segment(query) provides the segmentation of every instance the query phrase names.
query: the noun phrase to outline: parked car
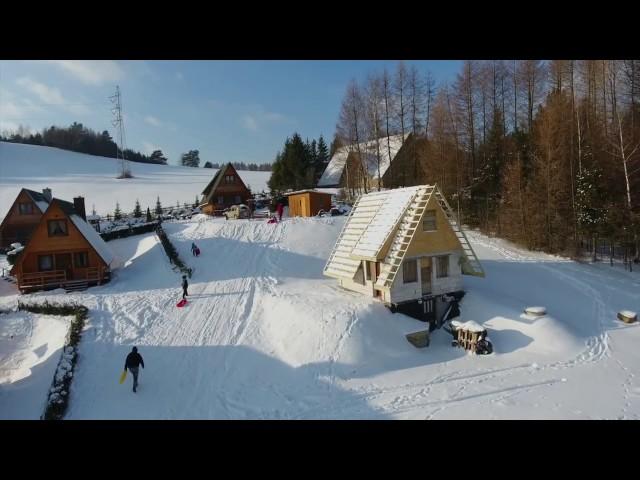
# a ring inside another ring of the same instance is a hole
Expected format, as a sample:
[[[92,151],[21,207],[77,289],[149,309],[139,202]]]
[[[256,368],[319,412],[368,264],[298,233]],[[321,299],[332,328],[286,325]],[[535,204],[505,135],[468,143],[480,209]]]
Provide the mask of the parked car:
[[[251,214],[249,207],[243,204],[238,205],[234,205],[224,211],[223,214],[227,220],[234,219],[250,218]]]

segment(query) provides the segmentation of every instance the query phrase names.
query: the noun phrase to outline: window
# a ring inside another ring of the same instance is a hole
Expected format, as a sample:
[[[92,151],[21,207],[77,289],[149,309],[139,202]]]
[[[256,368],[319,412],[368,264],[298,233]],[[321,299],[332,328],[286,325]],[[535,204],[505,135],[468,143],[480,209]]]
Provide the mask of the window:
[[[354,279],[355,282],[360,284],[363,285],[365,284],[364,277],[364,273],[362,263],[361,261],[358,269],[355,274]]]
[[[225,177],[225,182],[228,183],[233,183],[234,181],[234,175],[228,175],[226,176]]]
[[[66,220],[48,220],[48,232],[49,236],[64,236],[68,235],[67,224]]]
[[[49,271],[53,270],[53,260],[52,255],[40,255],[42,256],[38,256],[38,267],[39,271]]]
[[[77,268],[84,268],[88,266],[88,256],[87,252],[78,252],[74,253],[74,266]]]
[[[449,256],[447,255],[445,256],[441,256],[437,257],[437,278],[443,278],[448,276]]]
[[[413,260],[408,260],[403,263],[403,283],[410,283],[417,282],[417,262],[414,258]]]
[[[33,204],[29,202],[24,202],[26,203],[20,203],[18,204],[19,208],[19,214],[22,215],[30,215],[34,213]]]
[[[423,218],[423,231],[427,232],[432,231],[437,231],[436,214],[436,210],[427,210]]]
[[[221,205],[225,204],[224,203],[224,197],[222,196],[218,196],[218,201],[217,203]]]

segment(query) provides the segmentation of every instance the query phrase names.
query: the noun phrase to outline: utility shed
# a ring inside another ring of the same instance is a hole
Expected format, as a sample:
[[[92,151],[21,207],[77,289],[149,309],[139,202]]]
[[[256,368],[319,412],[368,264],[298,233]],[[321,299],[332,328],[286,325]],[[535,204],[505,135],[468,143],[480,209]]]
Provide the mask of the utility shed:
[[[287,194],[289,207],[289,216],[291,217],[296,216],[307,217],[316,216],[321,210],[328,212],[331,208],[331,194],[310,189],[293,192]]]

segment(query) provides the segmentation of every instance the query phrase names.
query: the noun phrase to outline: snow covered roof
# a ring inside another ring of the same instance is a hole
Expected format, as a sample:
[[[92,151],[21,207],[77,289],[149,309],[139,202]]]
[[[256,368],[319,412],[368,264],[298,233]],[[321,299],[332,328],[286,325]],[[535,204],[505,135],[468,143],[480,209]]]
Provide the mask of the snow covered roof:
[[[476,322],[471,320],[465,322],[461,322],[456,320],[452,320],[451,325],[457,329],[464,330],[472,332],[480,333],[485,331],[485,328],[480,325]]]
[[[312,189],[305,189],[301,190],[285,193],[284,196],[285,196],[295,195],[309,192],[307,193],[313,193],[326,194],[331,195],[331,193],[325,192],[320,190]]]
[[[115,258],[105,241],[101,238],[94,228],[87,223],[77,214],[68,215],[73,223],[102,259],[107,265],[111,265],[111,264]]]
[[[378,177],[377,150],[379,145],[381,157],[380,160],[380,176],[384,175],[403,144],[403,137],[402,135],[395,135],[393,136],[380,138],[378,142],[374,140],[356,145],[345,146],[337,150],[331,159],[318,183],[318,187],[333,187],[339,185],[340,181],[349,153],[357,151],[359,145],[360,151],[364,157],[365,163],[368,173],[372,177]],[[408,133],[404,138],[406,140]]]
[[[87,215],[86,217],[87,221],[97,221],[101,219],[102,218],[98,215]]]
[[[353,278],[362,259],[376,259],[383,247],[405,215],[410,214],[410,206],[416,197],[424,195],[432,186],[415,186],[411,187],[373,192],[361,196],[355,204],[351,214],[347,220],[324,271],[325,275],[341,278]]]

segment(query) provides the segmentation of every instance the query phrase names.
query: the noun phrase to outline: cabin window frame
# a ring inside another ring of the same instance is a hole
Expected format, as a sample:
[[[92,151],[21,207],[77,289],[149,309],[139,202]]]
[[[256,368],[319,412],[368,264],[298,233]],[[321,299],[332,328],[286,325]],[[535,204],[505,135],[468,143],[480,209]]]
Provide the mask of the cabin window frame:
[[[409,284],[418,282],[418,263],[416,258],[411,258],[413,259],[408,259],[403,262],[403,284]],[[409,265],[413,265],[414,267],[412,271],[409,270]]]
[[[18,205],[18,214],[21,215],[33,215],[35,212],[34,206],[32,202],[19,202]],[[26,212],[22,210],[24,206],[26,210],[30,210]]]
[[[441,255],[436,257],[436,278],[445,278],[449,277],[449,263],[450,263],[449,259],[450,255]]]
[[[88,251],[79,251],[73,253],[73,262],[74,268],[88,268],[89,266],[89,262]],[[77,262],[77,258],[84,258],[84,265],[80,264]]]
[[[44,272],[53,271],[54,269],[54,259],[52,254],[46,254],[44,255],[38,255],[37,259],[38,267],[38,271],[40,272]],[[49,268],[43,268],[42,265],[42,260],[46,258],[50,259],[49,260]]]
[[[49,237],[65,237],[69,235],[68,224],[66,219],[52,219],[47,221],[47,228]],[[52,225],[54,224],[64,225],[64,228],[60,230],[63,233],[58,233],[52,232]]]
[[[233,175],[225,175],[225,183],[230,184],[235,182],[235,176]]]
[[[425,210],[422,223],[423,228],[423,232],[437,232],[437,212],[435,209]]]

